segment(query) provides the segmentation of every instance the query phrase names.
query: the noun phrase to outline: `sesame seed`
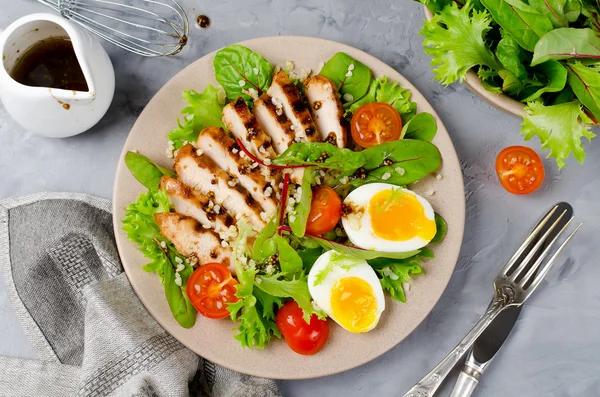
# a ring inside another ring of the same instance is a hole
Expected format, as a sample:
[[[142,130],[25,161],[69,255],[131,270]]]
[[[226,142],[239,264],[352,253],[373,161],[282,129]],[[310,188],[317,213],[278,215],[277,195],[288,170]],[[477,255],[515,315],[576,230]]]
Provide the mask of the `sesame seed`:
[[[437,174],[436,176],[436,180],[438,180],[438,181],[442,179],[443,178],[441,174]]]
[[[318,69],[321,70],[325,65],[325,63],[324,62],[320,62],[318,65]]]
[[[266,152],[265,148],[262,146],[260,146],[258,151],[262,154],[265,154]]]
[[[282,108],[277,108],[276,110],[276,114],[279,116],[280,116],[284,113],[283,112]]]
[[[401,167],[396,167],[395,170],[400,176],[404,175],[406,170]]]
[[[291,70],[295,69],[295,65],[293,61],[287,60],[289,61],[286,61],[285,65],[286,69]]]
[[[296,218],[294,215],[290,215],[289,217],[289,221],[291,222],[295,222]]]
[[[183,261],[180,257],[176,257],[175,259],[176,263],[180,264],[184,262]]]
[[[133,150],[130,150],[130,152],[138,154],[137,153],[139,152],[135,149],[131,149]]]
[[[382,180],[386,180],[390,178],[391,176],[392,175],[388,172],[387,172],[383,174],[381,178]]]
[[[201,289],[199,285],[198,284],[194,284],[194,288],[197,294],[198,292],[198,295],[201,291]]]
[[[204,153],[202,149],[197,149],[196,154],[198,155],[196,156],[200,156]]]
[[[353,73],[350,69],[345,75],[346,77],[350,77],[353,76]]]
[[[181,264],[177,266],[175,270],[178,273],[184,270],[185,269],[185,265]]]
[[[168,248],[167,247],[166,243],[163,241],[160,243],[160,246],[164,249]]]
[[[271,160],[269,158],[265,158],[264,161],[264,162],[266,165],[270,165],[271,164]]]
[[[428,196],[433,196],[435,193],[435,191],[431,189],[427,191],[424,193]]]
[[[354,99],[353,95],[352,95],[348,93],[344,94],[343,97],[344,101],[349,102],[353,101]]]
[[[348,71],[351,71],[355,69],[355,65],[353,63],[349,63],[351,64],[348,66]]]
[[[246,155],[244,151],[241,151],[240,153],[240,157],[242,158],[246,158]]]
[[[246,83],[244,80],[240,80],[239,83],[240,87],[244,87]]]
[[[175,284],[179,286],[182,286],[182,279],[180,274],[179,273],[175,273]]]
[[[219,205],[215,205],[213,208],[213,210],[217,213],[219,213],[221,208],[220,207]]]
[[[410,285],[408,282],[404,282],[402,285],[406,292],[410,291],[411,286]]]
[[[223,240],[222,242],[221,240],[221,246],[224,248],[229,247],[229,245],[227,241]]]
[[[238,154],[239,152],[240,151],[236,148],[233,148],[232,151],[233,154]]]
[[[259,73],[259,69],[257,68],[253,68],[253,71],[255,75],[258,75]]]
[[[202,228],[209,229],[212,227],[210,224],[209,224],[206,223],[202,225],[204,227]]]

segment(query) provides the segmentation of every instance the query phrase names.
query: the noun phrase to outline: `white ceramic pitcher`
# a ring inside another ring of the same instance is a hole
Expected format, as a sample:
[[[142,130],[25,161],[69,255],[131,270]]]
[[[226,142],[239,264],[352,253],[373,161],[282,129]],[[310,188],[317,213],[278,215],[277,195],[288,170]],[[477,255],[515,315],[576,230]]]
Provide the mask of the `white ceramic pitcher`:
[[[72,136],[83,132],[91,128],[104,116],[113,98],[115,85],[114,69],[106,52],[96,39],[80,29],[70,22],[58,15],[42,13],[22,17],[13,23],[0,35],[0,52],[2,59],[2,66],[0,70],[0,98],[8,112],[17,122],[27,129],[40,135],[57,138]],[[15,81],[10,73],[21,55],[37,42],[51,37],[69,37],[89,88],[88,92],[41,87],[26,86]]]

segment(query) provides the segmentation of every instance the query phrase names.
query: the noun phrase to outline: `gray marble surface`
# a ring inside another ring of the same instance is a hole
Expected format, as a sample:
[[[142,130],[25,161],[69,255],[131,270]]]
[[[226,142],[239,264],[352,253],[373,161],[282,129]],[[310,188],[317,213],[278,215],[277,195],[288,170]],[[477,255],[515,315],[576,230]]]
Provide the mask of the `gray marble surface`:
[[[462,162],[467,204],[467,222],[461,255],[450,284],[433,311],[411,336],[387,354],[355,370],[326,378],[280,382],[283,396],[395,396],[403,394],[450,350],[475,323],[491,295],[491,283],[497,271],[520,242],[539,216],[557,201],[569,201],[574,207],[578,220],[586,223],[536,294],[526,305],[511,337],[482,380],[476,396],[600,396],[600,344],[598,340],[600,321],[600,269],[598,265],[600,222],[599,196],[600,140],[588,145],[585,165],[581,166],[571,159],[567,168],[558,173],[554,162],[546,162],[547,177],[542,189],[524,198],[507,194],[499,185],[494,172],[495,154],[505,146],[522,143],[519,133],[520,120],[508,116],[487,105],[458,84],[445,88],[434,82],[428,57],[422,52],[422,39],[418,34],[424,14],[419,5],[407,0],[307,0],[299,1],[285,0],[207,1],[182,0],[191,18],[203,12],[211,17],[213,24],[208,30],[192,29],[189,46],[177,57],[166,59],[142,59],[106,45],[116,70],[117,90],[113,104],[105,118],[92,130],[75,138],[52,140],[32,135],[12,121],[0,104],[0,198],[43,191],[66,191],[83,192],[110,198],[117,159],[132,124],[152,95],[175,74],[192,61],[224,45],[251,38],[273,35],[309,35],[335,40],[363,49],[391,65],[410,80],[431,102],[448,128]],[[0,282],[0,355],[33,359],[37,356],[27,341],[7,300],[4,285]],[[4,0],[0,14],[0,29],[21,16],[46,10],[42,5],[30,0],[10,2]],[[539,142],[530,142],[530,146],[539,151]]]

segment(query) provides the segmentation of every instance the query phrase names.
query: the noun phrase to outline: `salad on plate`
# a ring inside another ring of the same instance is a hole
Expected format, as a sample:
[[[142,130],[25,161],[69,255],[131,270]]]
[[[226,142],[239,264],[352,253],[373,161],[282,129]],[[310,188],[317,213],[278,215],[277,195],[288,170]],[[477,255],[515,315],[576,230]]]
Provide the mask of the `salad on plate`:
[[[208,86],[200,93],[192,89],[182,93],[188,105],[174,130],[168,133],[167,157],[174,160],[172,170],[162,167],[139,152],[129,150],[124,161],[135,178],[149,190],[128,206],[122,228],[149,260],[143,270],[159,275],[172,314],[182,327],[192,328],[198,314],[217,320],[228,318],[235,324],[234,336],[242,346],[264,348],[273,337],[284,337],[291,349],[300,354],[315,354],[326,344],[330,325],[327,316],[348,332],[363,333],[374,329],[385,312],[385,294],[404,303],[412,276],[423,274],[422,261],[435,257],[430,247],[444,239],[447,224],[424,197],[409,189],[409,185],[438,170],[442,159],[436,146],[431,142],[437,131],[436,121],[430,113],[418,113],[409,91],[384,77],[374,78],[369,67],[340,51],[324,64],[318,74],[296,69],[293,62],[275,67],[260,55],[241,45],[232,45],[217,52],[214,58],[214,76],[220,87]]]

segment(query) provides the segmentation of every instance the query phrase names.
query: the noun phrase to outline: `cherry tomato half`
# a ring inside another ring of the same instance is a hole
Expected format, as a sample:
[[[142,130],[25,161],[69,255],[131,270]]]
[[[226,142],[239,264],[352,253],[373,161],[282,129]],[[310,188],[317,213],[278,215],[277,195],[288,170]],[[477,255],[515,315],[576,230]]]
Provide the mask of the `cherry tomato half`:
[[[528,194],[538,189],[544,180],[544,167],[542,161],[537,153],[528,147],[520,146],[512,146],[506,148],[499,153],[496,162],[496,172],[503,187],[509,192],[515,194]]]
[[[218,263],[209,263],[201,266],[192,273],[187,283],[186,292],[193,306],[203,315],[208,318],[219,319],[225,318],[229,316],[229,312],[227,308],[228,303],[236,302],[239,299],[235,296],[236,290],[235,285],[239,283],[232,276],[230,271],[224,264]]]
[[[303,319],[303,312],[296,302],[292,300],[284,304],[282,308],[277,312],[276,319],[277,327],[284,337],[289,347],[297,353],[305,355],[311,355],[316,353],[322,349],[328,339],[329,333],[329,325],[327,320],[320,320],[314,313],[310,319],[310,324]]]
[[[351,121],[351,132],[354,140],[360,147],[367,148],[385,142],[393,141],[400,138],[402,129],[402,122],[398,111],[392,106],[386,103],[379,102],[362,105],[354,114]]]
[[[328,232],[334,229],[341,217],[342,205],[341,199],[333,189],[327,186],[318,186],[313,192],[310,211],[308,216],[306,230],[308,233],[320,235]]]

